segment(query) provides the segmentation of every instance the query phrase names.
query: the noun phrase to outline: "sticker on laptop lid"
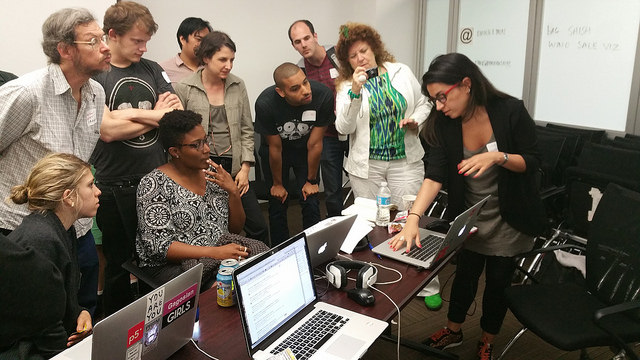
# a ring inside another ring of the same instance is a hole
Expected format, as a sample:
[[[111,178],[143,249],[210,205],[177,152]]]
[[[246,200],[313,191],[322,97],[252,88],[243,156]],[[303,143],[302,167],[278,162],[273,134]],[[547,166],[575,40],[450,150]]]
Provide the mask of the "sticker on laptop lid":
[[[147,304],[146,309],[145,323],[149,323],[152,322],[156,319],[161,317],[163,309],[164,301],[165,287],[161,287],[146,295]]]
[[[142,353],[141,348],[142,350],[142,344],[141,342],[137,342],[131,347],[127,349],[125,359],[128,360],[141,360]]]
[[[165,303],[163,311],[162,324],[163,328],[179,318],[195,307],[196,294],[198,285],[195,283],[184,291]]]

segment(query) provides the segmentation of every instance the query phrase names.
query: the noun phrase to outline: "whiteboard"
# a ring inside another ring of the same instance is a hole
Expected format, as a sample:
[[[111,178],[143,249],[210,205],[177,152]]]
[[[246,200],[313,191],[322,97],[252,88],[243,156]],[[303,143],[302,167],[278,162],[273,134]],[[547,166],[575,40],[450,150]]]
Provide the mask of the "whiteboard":
[[[486,0],[482,1],[472,0],[460,0],[457,40],[457,52],[464,54],[477,64],[485,75],[494,85],[498,89],[518,98],[522,98],[524,87],[524,79],[527,39],[529,11],[529,0]]]
[[[599,128],[617,131],[625,131],[638,36],[640,16],[640,0],[546,0],[543,6],[534,115],[535,120],[558,122],[570,125]]]

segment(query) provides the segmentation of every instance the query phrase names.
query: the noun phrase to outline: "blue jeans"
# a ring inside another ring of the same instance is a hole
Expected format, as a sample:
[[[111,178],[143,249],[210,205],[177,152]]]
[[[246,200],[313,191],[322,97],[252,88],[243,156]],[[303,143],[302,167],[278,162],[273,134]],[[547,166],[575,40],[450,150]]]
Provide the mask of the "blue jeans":
[[[485,288],[482,301],[482,307],[481,328],[489,334],[498,334],[507,311],[507,306],[504,295],[505,289],[511,286],[511,280],[515,267],[515,261],[513,257],[489,256],[463,249],[458,256],[455,277],[451,288],[450,303],[448,313],[448,319],[457,323],[464,322],[466,314],[474,299],[478,288],[478,283],[481,273],[485,268]]]
[[[343,177],[343,162],[347,141],[340,141],[337,137],[325,136],[323,139],[323,148],[320,163],[325,196],[325,201],[328,217],[341,215],[343,207],[342,181]]]
[[[306,148],[302,149],[289,149],[283,148],[282,155],[282,179],[283,185],[289,192],[289,175],[290,169],[293,169],[295,177],[295,191],[299,198],[302,213],[303,225],[305,229],[315,224],[320,221],[320,215],[318,194],[309,196],[303,201],[302,188],[306,182],[308,169]],[[289,233],[287,217],[287,212],[289,199],[292,194],[290,193],[284,203],[269,195],[269,217],[271,240],[271,246],[273,247],[283,242],[289,238]],[[262,161],[264,176],[267,188],[269,192],[273,184],[273,179],[269,163],[269,158],[268,147],[264,146],[260,148],[260,156]]]

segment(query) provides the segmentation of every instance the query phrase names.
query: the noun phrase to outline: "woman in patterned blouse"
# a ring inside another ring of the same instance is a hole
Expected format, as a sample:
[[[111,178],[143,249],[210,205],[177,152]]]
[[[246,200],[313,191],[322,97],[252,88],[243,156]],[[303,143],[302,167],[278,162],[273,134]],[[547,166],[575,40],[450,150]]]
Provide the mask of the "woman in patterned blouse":
[[[230,259],[242,260],[252,254],[256,254],[268,249],[262,242],[237,235],[242,229],[245,219],[239,191],[231,175],[220,166],[209,159],[209,147],[204,129],[201,125],[201,116],[191,111],[176,110],[165,115],[159,122],[159,135],[165,149],[171,156],[171,160],[145,176],[140,182],[137,192],[138,231],[136,245],[140,267],[161,282],[166,282],[192,266],[198,261],[204,263],[203,291],[213,284],[217,268],[221,260]]]

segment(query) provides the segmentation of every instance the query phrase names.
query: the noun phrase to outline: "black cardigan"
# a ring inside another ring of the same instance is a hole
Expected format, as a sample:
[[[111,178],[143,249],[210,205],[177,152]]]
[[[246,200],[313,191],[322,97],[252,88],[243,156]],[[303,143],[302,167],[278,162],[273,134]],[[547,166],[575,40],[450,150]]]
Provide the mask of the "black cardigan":
[[[22,246],[32,248],[54,263],[63,277],[66,294],[66,308],[63,321],[65,329],[69,335],[76,330],[78,316],[83,309],[78,303],[78,290],[80,282],[80,274],[77,261],[77,239],[73,225],[69,230],[65,230],[63,225],[55,213],[49,211],[44,214],[34,212],[24,218],[22,222],[8,237]]]
[[[540,156],[538,150],[534,123],[521,100],[509,97],[493,99],[486,107],[499,151],[523,156],[526,164],[526,171],[522,173],[513,172],[503,168],[499,168],[498,183],[498,192],[501,216],[510,226],[523,233],[534,236],[540,234],[546,227],[546,217],[536,182],[536,173],[540,165]],[[463,159],[462,128],[460,119],[451,119],[439,112],[435,122],[435,129],[439,144],[432,147],[429,156],[425,177],[448,186],[448,207],[444,217],[451,220],[466,209],[464,193],[465,189],[464,175],[458,174],[457,166]]]

